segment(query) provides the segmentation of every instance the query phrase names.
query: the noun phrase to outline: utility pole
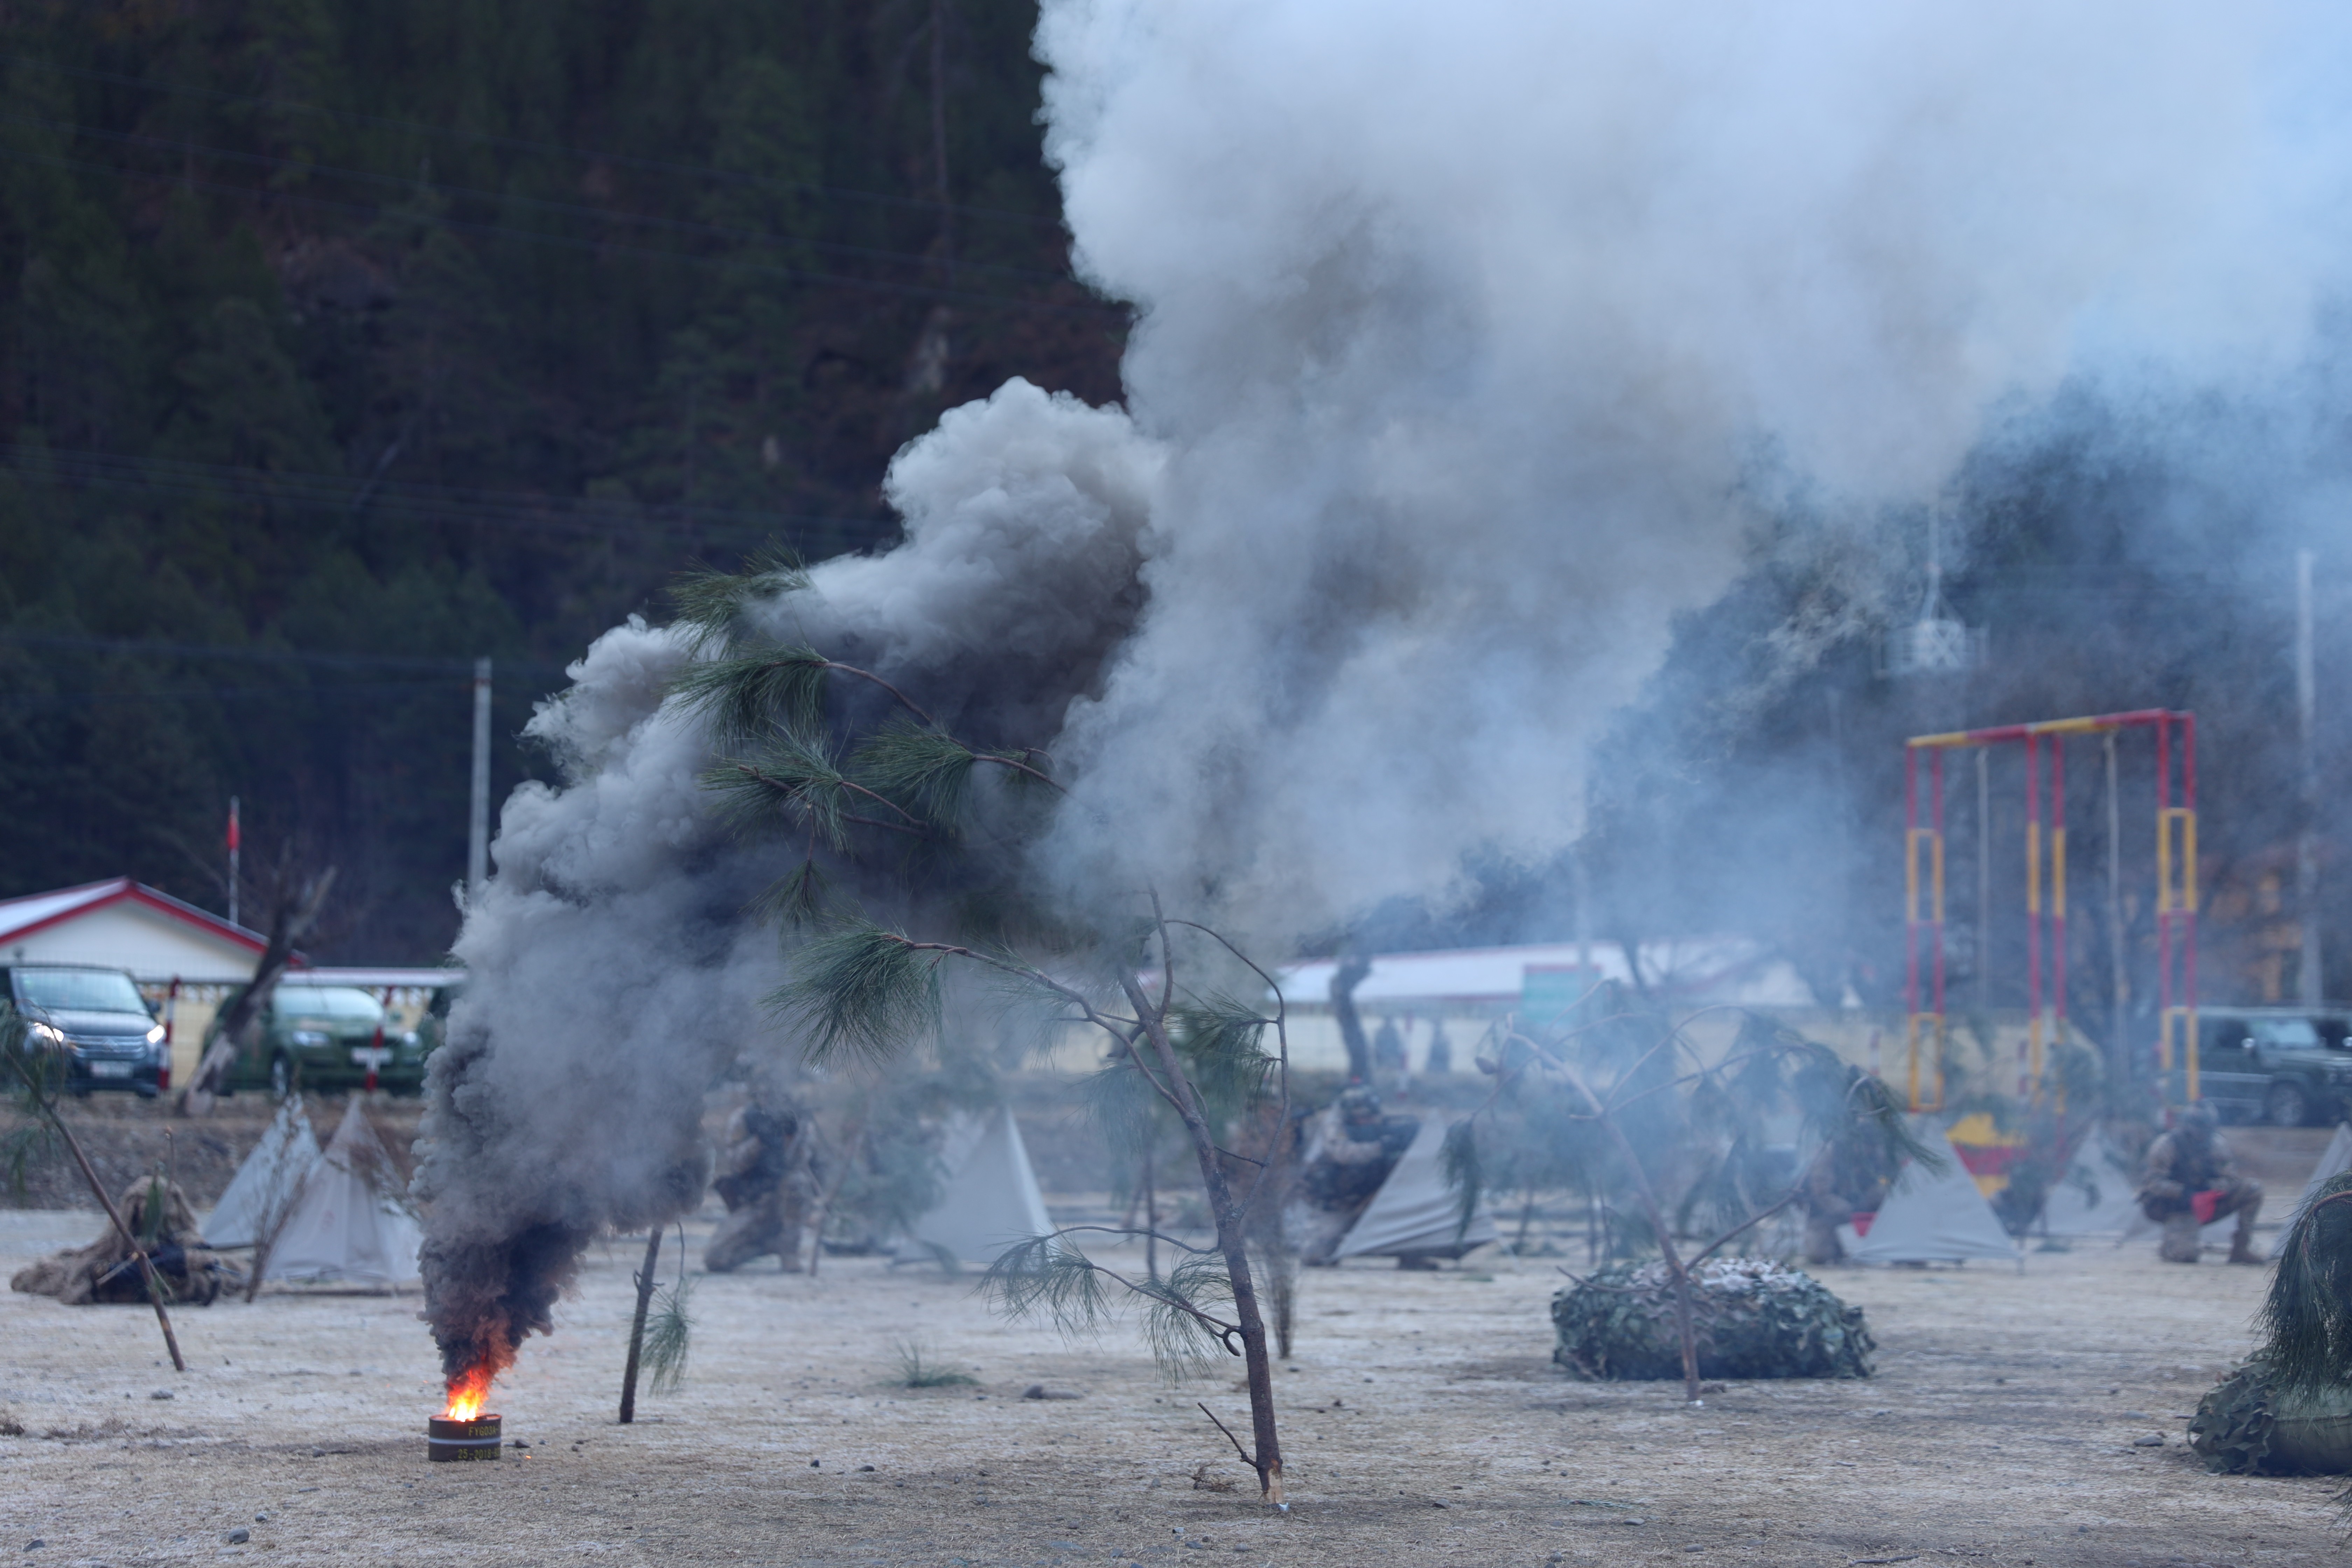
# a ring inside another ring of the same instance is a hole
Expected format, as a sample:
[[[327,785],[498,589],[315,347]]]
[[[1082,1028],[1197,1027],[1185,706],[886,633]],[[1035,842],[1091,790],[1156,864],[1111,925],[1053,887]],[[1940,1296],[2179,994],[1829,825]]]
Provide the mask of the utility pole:
[[[1580,845],[1571,854],[1572,880],[1575,903],[1575,924],[1578,945],[1578,966],[1585,976],[1580,983],[1589,986],[1591,983],[1593,964],[1591,950],[1591,890],[1585,849]]]
[[[2297,847],[2297,907],[2301,941],[2297,997],[2303,1006],[2315,1009],[2322,1002],[2322,958],[2319,924],[2317,821],[2319,806],[2319,780],[2315,752],[2315,678],[2314,656],[2313,551],[2306,549],[2296,552],[2296,688],[2300,735],[2302,820]]]
[[[1977,1010],[1981,1016],[1990,1016],[1990,927],[1992,862],[1991,857],[1989,767],[1990,748],[1979,745],[1976,749],[1978,886],[1975,954]]]
[[[466,891],[469,908],[487,881],[489,797],[489,754],[492,660],[486,656],[476,660],[473,688],[474,695],[471,803]]]
[[[2107,918],[2111,989],[2111,1017],[2108,1047],[2111,1069],[2125,1070],[2133,1058],[2125,1047],[2125,1030],[2130,995],[2120,874],[2120,814],[2116,731],[2110,730],[2104,736],[2106,815],[2105,854]]]

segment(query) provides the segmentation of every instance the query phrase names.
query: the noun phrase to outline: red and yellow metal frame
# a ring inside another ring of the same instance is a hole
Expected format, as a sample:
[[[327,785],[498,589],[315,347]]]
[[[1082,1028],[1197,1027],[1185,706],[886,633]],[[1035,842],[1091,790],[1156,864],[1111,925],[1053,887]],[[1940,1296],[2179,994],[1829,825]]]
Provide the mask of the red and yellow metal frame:
[[[2195,717],[2191,711],[2146,710],[1911,737],[1906,743],[1906,891],[1907,1092],[1914,1111],[1941,1109],[1948,1024],[1946,1007],[1944,753],[2018,742],[2024,746],[2028,1032],[2019,1089],[2021,1098],[2038,1105],[2043,1092],[2046,1051],[2066,1037],[2067,918],[2064,742],[2067,737],[2137,728],[2153,729],[2156,752],[2159,1071],[2168,1078],[2174,1067],[2176,1037],[2182,1043],[2185,1100],[2199,1099],[2197,1026],[2197,923]],[[1919,757],[1929,757],[1927,822],[1921,825]],[[1978,963],[1984,962],[1986,910],[1978,911]],[[2179,804],[2174,805],[2176,730]],[[2043,789],[2045,740],[2049,788]]]

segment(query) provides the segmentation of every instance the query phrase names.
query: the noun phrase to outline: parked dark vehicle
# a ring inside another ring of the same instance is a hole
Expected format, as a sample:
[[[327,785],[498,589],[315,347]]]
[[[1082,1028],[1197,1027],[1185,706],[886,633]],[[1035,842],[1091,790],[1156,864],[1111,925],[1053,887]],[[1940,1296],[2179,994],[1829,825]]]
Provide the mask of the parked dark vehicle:
[[[66,1065],[64,1088],[81,1096],[100,1089],[130,1090],[152,1098],[169,1084],[169,1052],[163,1026],[155,1019],[131,976],[120,970],[94,966],[18,964],[3,971],[6,993],[29,1028],[28,1045],[61,1054]]]
[[[280,1099],[298,1087],[307,1091],[336,1091],[363,1088],[372,1061],[375,1068],[378,1088],[393,1093],[420,1093],[425,1051],[417,1033],[390,1030],[383,1005],[368,992],[357,987],[307,984],[292,976],[279,982],[263,1010],[259,1045],[239,1055],[230,1079],[231,1088],[263,1089]]]
[[[2336,1121],[2344,1115],[2352,1095],[2352,1055],[2344,1016],[2290,1008],[2212,1007],[2200,1011],[2200,1097],[2211,1103],[2223,1121],[2242,1122],[2262,1120],[2283,1127]],[[2176,1063],[2172,1089],[2175,1104],[2185,1089],[2185,1075]]]

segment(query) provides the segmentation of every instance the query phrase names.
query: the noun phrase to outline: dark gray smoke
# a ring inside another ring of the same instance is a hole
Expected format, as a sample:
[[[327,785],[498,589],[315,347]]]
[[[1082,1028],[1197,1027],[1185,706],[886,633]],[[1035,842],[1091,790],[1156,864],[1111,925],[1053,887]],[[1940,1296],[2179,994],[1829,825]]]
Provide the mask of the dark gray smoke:
[[[457,949],[473,978],[432,1061],[417,1191],[429,1204],[425,1265],[430,1316],[449,1374],[508,1362],[525,1333],[542,1332],[584,1245],[601,1230],[644,1230],[691,1205],[703,1184],[702,1096],[718,1073],[772,1033],[759,1001],[779,980],[776,936],[744,913],[790,855],[743,841],[714,822],[695,777],[715,761],[703,731],[664,698],[688,653],[683,637],[635,620],[598,639],[562,697],[542,706],[529,731],[562,762],[562,786],[526,785],[505,804],[497,844],[498,875],[476,899]],[[771,608],[777,636],[803,637],[913,691],[943,721],[981,738],[1045,735],[1132,623],[1146,498],[1160,456],[1124,420],[1013,382],[986,403],[954,411],[894,466],[889,494],[906,520],[906,542],[882,560],[846,558],[817,566],[811,589]]]
[[[1039,887],[1080,907],[1146,884],[1265,941],[1329,925],[1382,899],[1452,897],[1467,857],[1534,864],[1580,832],[1593,742],[1660,665],[1678,616],[1713,603],[1752,560],[1761,519],[1803,513],[1810,557],[1849,556],[1866,599],[1881,519],[1935,498],[1998,408],[2043,397],[2066,376],[2260,378],[2298,350],[2337,257],[2347,141],[2336,129],[2345,24],[2317,5],[1739,4],[1691,12],[1636,0],[1434,8],[1401,0],[1048,0],[1040,26],[1050,139],[1082,265],[1106,292],[1139,305],[1125,410],[1092,410],[1014,383],[907,449],[890,479],[908,542],[879,559],[834,561],[776,614],[832,654],[876,666],[975,738],[1051,747],[1074,794],[1031,858]],[[700,1091],[728,1056],[758,1037],[780,957],[740,910],[774,868],[717,830],[694,783],[706,739],[660,696],[687,651],[670,634],[632,624],[605,637],[533,729],[567,761],[565,786],[518,793],[459,948],[476,978],[434,1075],[425,1165],[435,1324],[447,1348],[537,1328],[585,1235],[667,1213],[691,1181]],[[1844,613],[1779,628],[1795,661],[1855,619]]]

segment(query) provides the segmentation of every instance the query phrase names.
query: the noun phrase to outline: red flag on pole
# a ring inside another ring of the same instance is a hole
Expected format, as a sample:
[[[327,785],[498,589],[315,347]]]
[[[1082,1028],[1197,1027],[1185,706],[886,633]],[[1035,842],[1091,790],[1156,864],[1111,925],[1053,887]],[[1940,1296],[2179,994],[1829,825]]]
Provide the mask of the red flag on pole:
[[[239,797],[231,795],[226,833],[226,846],[228,861],[227,919],[233,926],[238,921],[241,836],[239,816]]]

